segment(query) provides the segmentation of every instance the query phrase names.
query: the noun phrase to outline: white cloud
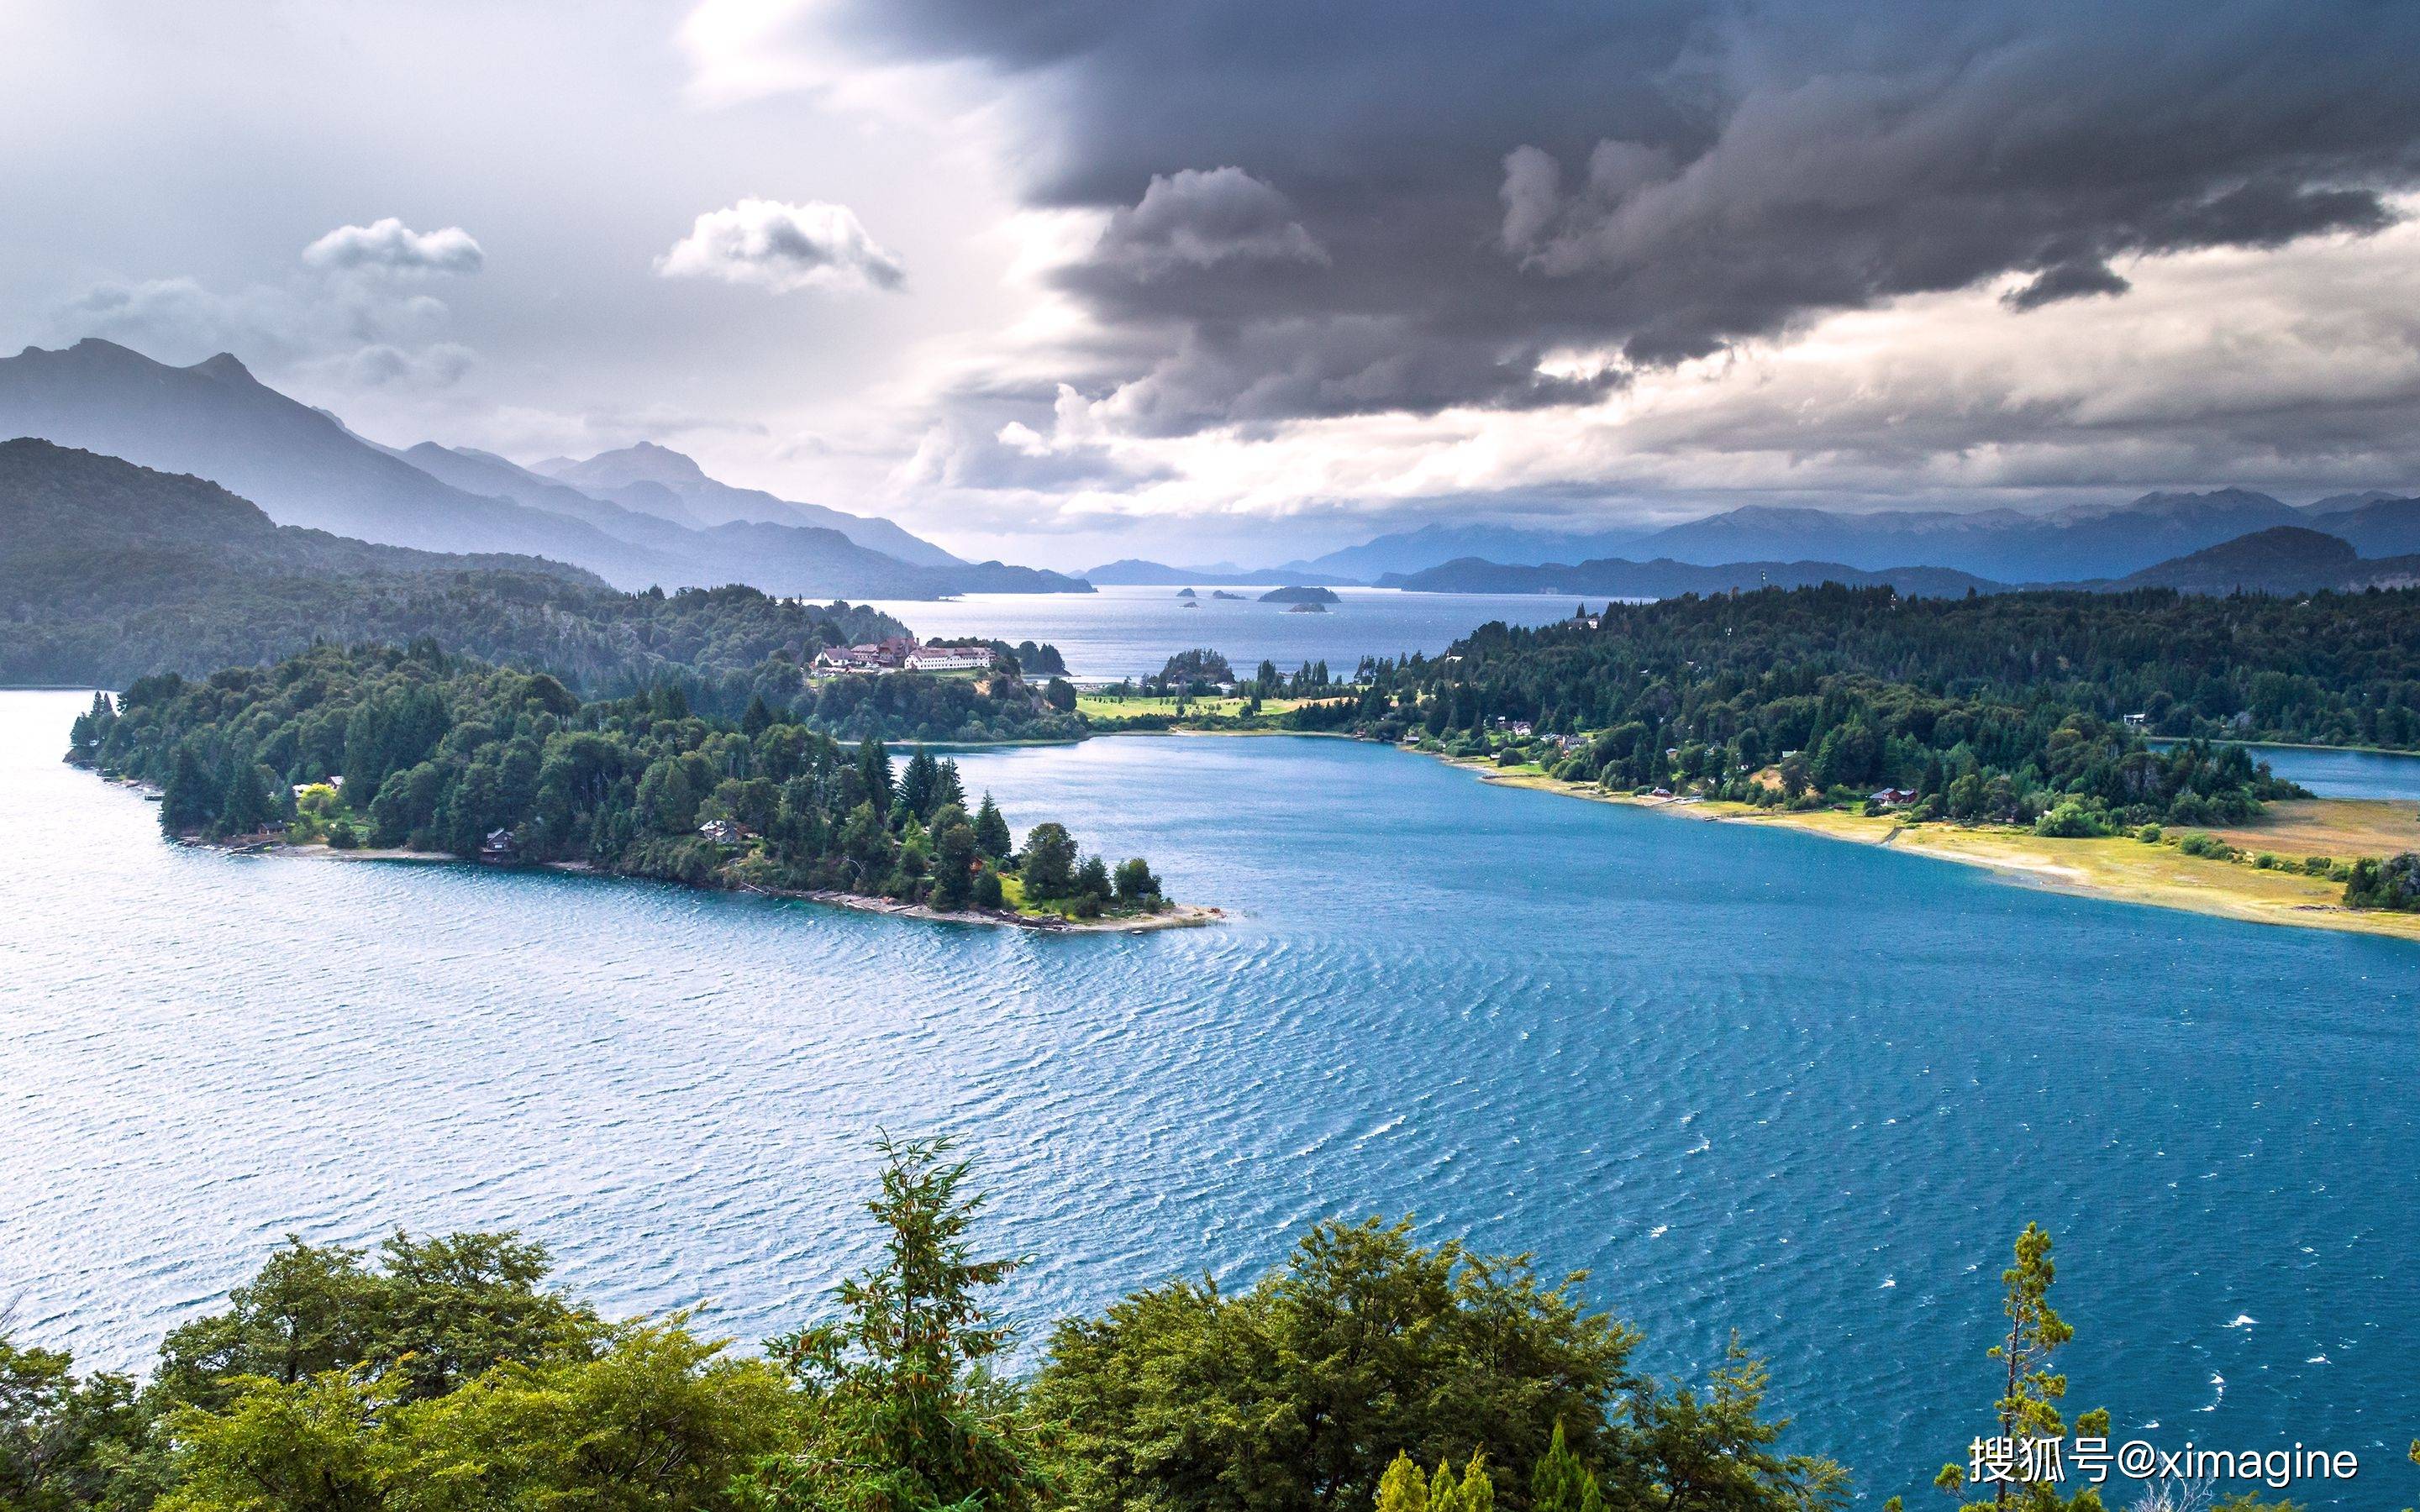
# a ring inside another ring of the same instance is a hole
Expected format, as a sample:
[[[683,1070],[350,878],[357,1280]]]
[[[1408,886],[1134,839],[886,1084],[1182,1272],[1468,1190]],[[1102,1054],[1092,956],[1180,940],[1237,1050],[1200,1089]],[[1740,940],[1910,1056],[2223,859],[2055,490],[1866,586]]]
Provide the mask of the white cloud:
[[[905,267],[897,255],[876,242],[848,207],[817,201],[798,205],[750,197],[732,207],[698,215],[691,231],[655,262],[657,273],[667,278],[713,278],[726,283],[762,285],[775,291],[896,289],[904,283]]]
[[[330,231],[308,245],[301,255],[305,266],[321,270],[369,270],[391,272],[475,273],[484,267],[484,252],[476,240],[461,227],[452,226],[427,233],[414,232],[396,217],[386,217],[366,225],[348,224]]]

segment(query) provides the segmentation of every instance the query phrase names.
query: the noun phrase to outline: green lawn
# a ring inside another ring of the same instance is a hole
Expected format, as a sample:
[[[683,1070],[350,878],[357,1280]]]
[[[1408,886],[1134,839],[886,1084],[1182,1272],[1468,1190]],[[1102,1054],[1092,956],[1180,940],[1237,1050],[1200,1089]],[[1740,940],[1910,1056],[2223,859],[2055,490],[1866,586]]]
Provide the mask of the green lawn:
[[[1122,698],[1097,693],[1078,693],[1078,711],[1092,719],[1117,720],[1150,716],[1176,717],[1176,702],[1171,698],[1129,697]],[[1190,718],[1241,717],[1245,715],[1249,702],[1244,699],[1213,697],[1187,700],[1185,717]],[[1281,714],[1298,706],[1304,700],[1280,698],[1264,699],[1260,711],[1264,717]]]

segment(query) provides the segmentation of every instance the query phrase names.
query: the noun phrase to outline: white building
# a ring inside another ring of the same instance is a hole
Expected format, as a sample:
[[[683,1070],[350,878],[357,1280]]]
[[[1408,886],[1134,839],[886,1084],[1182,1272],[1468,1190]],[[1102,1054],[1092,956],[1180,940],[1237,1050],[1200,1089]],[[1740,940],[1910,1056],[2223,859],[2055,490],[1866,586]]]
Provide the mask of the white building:
[[[982,671],[989,669],[994,658],[990,648],[979,646],[923,646],[908,654],[905,662],[906,669],[912,671],[936,672]]]

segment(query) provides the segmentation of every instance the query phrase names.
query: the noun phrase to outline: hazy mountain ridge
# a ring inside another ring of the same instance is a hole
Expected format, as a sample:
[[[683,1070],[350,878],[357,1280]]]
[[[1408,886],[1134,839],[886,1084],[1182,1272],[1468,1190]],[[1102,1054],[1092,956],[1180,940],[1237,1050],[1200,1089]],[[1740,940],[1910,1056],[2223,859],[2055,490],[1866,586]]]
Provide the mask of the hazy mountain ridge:
[[[0,442],[0,572],[12,581],[24,573],[54,570],[94,573],[96,553],[152,555],[257,571],[419,574],[508,572],[551,578],[601,590],[608,585],[592,573],[546,559],[504,553],[460,554],[374,544],[303,527],[276,524],[254,503],[204,478],[147,469],[116,457],[27,437]]]
[[[644,441],[582,460],[555,459],[539,470],[562,483],[644,511],[649,507],[639,500],[668,497],[699,525],[756,522],[833,529],[859,545],[918,566],[964,565],[963,560],[889,520],[783,499],[764,491],[729,485],[708,476],[691,457],[656,443]]]
[[[1406,576],[1391,576],[1385,585],[1414,592],[1562,594],[1578,597],[1646,599],[1752,591],[1765,587],[1792,588],[1835,583],[1855,587],[1890,585],[1908,596],[1938,597],[2007,591],[2008,586],[1956,571],[1928,566],[1904,566],[1870,571],[1826,561],[1759,562],[1706,565],[1660,558],[1642,563],[1621,559],[1600,559],[1575,563],[1502,564],[1467,558]]]
[[[693,485],[681,505],[699,498],[794,518],[829,515],[872,534],[894,533],[919,554],[940,557],[939,564],[915,563],[870,548],[829,525],[733,521],[699,530],[545,477],[493,455],[423,445],[397,450],[364,440],[336,419],[263,385],[228,354],[178,369],[112,343],[89,339],[59,351],[32,347],[0,363],[0,437],[33,436],[170,472],[203,476],[255,502],[271,519],[358,539],[435,551],[515,553],[568,562],[625,589],[747,583],[770,593],[814,597],[935,598],[963,592],[1085,592],[1090,586],[1062,575],[992,563],[968,564],[887,523],[787,502],[715,483],[680,454],[651,447],[638,457],[651,471]]]
[[[2356,591],[2367,588],[2404,588],[2420,585],[2420,554],[2366,559],[2343,537],[2302,526],[2277,526],[2164,563],[2105,586],[2117,589],[2164,587],[2188,593],[2222,594],[2238,591],[2281,594],[2323,591]]]
[[[1426,526],[1313,559],[1312,564],[1374,583],[1390,573],[1403,578],[1468,557],[1509,566],[1608,559],[1642,562],[1657,556],[1701,566],[1826,561],[1869,572],[1916,563],[2008,583],[2111,579],[2267,528],[2319,523],[2372,558],[2420,550],[2420,501],[2380,490],[2334,496],[2300,509],[2253,489],[2223,488],[2202,493],[2154,491],[2126,501],[2078,505],[2044,516],[2002,509],[1969,512],[1921,510],[1856,514],[1803,506],[1748,505],[1656,530],[1580,534],[1490,526]]]
[[[2054,590],[2120,592],[2153,587],[2211,595],[2242,591],[2276,594],[2420,586],[2420,554],[2366,558],[2344,538],[2304,526],[2286,525],[2264,529],[2116,578],[2006,583],[1938,567],[1909,565],[1867,570],[1822,560],[1697,565],[1667,558],[1642,563],[1620,559],[1538,565],[1494,563],[1468,558],[1408,576],[1392,575],[1382,584],[1415,592],[1562,594],[1640,599],[1807,586],[1829,582],[1854,587],[1889,584],[1909,597]]]
[[[1358,586],[1363,579],[1289,567],[1245,568],[1227,562],[1200,566],[1173,566],[1152,561],[1129,558],[1089,569],[1081,575],[1095,585],[1123,586],[1170,586],[1225,585],[1282,586],[1292,584],[1310,584],[1323,586]]]
[[[447,650],[557,672],[571,680],[615,687],[743,672],[779,652],[799,666],[821,646],[905,632],[900,624],[863,606],[802,604],[737,585],[664,594],[622,593],[582,570],[526,556],[434,554],[283,525],[216,484],[30,438],[0,442],[0,682],[113,687],[164,670],[198,676],[277,659],[318,643],[402,645],[427,637]]]
[[[258,383],[239,361],[225,354],[187,368],[168,367],[112,343],[87,339],[58,352],[32,347],[0,363],[0,439],[27,435],[166,471],[206,477],[258,505],[272,520],[369,541],[437,551],[504,551],[571,562],[614,580],[645,579],[647,554],[577,519],[453,488],[390,454],[363,443],[334,420]]]

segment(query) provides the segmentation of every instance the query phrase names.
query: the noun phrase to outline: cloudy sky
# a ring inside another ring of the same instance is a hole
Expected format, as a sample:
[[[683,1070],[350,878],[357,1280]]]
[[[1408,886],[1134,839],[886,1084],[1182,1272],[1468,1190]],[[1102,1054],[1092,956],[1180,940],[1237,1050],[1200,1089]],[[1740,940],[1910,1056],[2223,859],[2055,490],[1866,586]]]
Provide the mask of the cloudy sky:
[[[956,548],[1077,569],[1114,556],[1273,561],[1437,519],[1602,527],[1749,502],[2027,506],[2240,482],[2300,499],[2346,487],[2420,486],[2420,8],[2390,3],[1528,3],[1187,0],[586,0],[581,4],[0,0],[0,339],[10,348],[103,335],[178,363],[232,349],[261,376],[384,441],[479,445],[528,461],[653,439],[692,453],[721,477],[899,520]]]

